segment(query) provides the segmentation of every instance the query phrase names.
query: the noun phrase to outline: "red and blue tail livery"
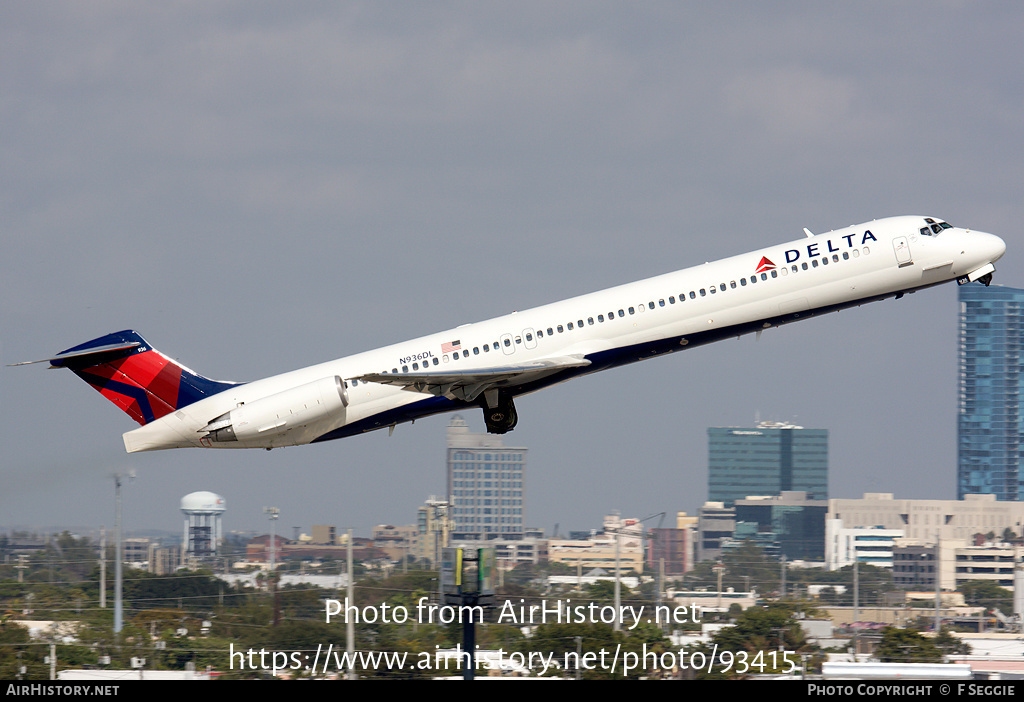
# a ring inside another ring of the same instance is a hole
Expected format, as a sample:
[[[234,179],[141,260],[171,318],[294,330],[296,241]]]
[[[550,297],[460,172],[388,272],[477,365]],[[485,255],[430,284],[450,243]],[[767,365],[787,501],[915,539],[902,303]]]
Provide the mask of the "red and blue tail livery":
[[[187,447],[272,449],[343,438],[445,412],[481,408],[488,432],[500,434],[513,430],[519,420],[514,398],[581,376],[790,323],[950,282],[989,284],[1006,244],[999,237],[928,217],[904,216],[876,220],[805,238],[449,330],[246,383],[212,382],[158,352],[133,330],[109,334],[48,358],[52,366],[69,368],[143,425],[122,435],[127,452]],[[614,413],[616,396],[611,394],[607,406]]]
[[[130,329],[97,338],[66,350],[49,359],[52,368],[68,368],[129,415],[142,426],[168,414],[235,385],[236,384],[210,380],[197,374],[154,349],[140,334]]]

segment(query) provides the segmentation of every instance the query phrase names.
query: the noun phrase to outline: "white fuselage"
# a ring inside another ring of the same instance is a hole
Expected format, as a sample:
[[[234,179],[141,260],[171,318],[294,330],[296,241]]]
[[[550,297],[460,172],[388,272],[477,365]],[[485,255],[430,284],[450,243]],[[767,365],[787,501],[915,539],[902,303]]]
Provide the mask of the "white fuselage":
[[[237,386],[190,405],[124,435],[128,452],[190,446],[249,448],[294,445],[354,434],[477,403],[358,378],[371,374],[414,375],[418,373],[472,374],[530,361],[566,357],[586,358],[591,363],[519,385],[509,381],[503,386],[514,395],[532,391],[572,377],[819,314],[985,272],[1006,248],[997,236],[948,226],[930,234],[924,217],[906,216],[873,221],[476,323]],[[213,443],[203,435],[212,420],[243,405],[273,407],[271,396],[289,397],[290,390],[336,376],[343,380],[347,397],[337,410],[228,444]]]

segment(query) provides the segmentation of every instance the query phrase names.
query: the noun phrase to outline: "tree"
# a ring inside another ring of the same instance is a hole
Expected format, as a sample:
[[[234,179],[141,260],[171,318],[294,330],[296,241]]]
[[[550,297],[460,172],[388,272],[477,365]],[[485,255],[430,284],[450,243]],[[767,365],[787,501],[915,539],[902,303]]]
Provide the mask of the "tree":
[[[912,663],[921,663],[942,662],[942,652],[932,640],[911,629],[903,629],[890,626],[883,628],[882,637],[876,652],[878,659],[883,662]]]
[[[744,611],[733,626],[723,628],[713,636],[711,645],[703,644],[692,646],[687,651],[690,660],[695,652],[708,657],[717,652],[718,656],[713,667],[701,667],[696,676],[701,679],[719,679],[743,677],[755,673],[776,673],[791,672],[797,663],[791,654],[813,650],[795,615],[797,611],[803,609],[799,602],[777,602],[765,607],[751,607]]]
[[[971,654],[972,650],[971,646],[966,642],[953,635],[948,629],[942,628],[938,636],[933,639],[934,643],[944,656],[959,655],[967,655]]]
[[[615,580],[601,579],[589,584],[585,585],[583,595],[586,600],[590,600],[607,603],[614,601],[615,584]],[[620,597],[627,597],[632,596],[632,591],[624,585],[620,585]]]
[[[633,660],[640,661],[644,650],[657,656],[668,649],[669,643],[655,626],[643,624],[627,632],[615,632],[611,625],[590,622],[582,623],[556,624],[549,623],[538,626],[532,638],[523,640],[519,650],[527,655],[540,653],[554,666],[548,668],[547,674],[552,675],[562,672],[563,665],[573,669],[578,663],[580,676],[584,679],[634,679],[648,676],[652,671],[645,663],[623,674],[621,662],[625,654],[634,654]],[[612,657],[617,651],[620,657],[618,668],[613,671]],[[566,674],[573,674],[574,670],[566,670]]]
[[[45,648],[37,644],[32,646],[28,630],[9,621],[2,621],[0,625],[0,679],[6,680],[25,679],[46,680],[49,676],[49,672],[43,660],[45,653]],[[26,670],[24,676],[20,671],[23,666]]]
[[[959,590],[963,595],[968,605],[981,606],[987,609],[999,609],[1003,611],[1012,611],[1013,592],[1001,587],[991,581],[973,580],[961,584]]]

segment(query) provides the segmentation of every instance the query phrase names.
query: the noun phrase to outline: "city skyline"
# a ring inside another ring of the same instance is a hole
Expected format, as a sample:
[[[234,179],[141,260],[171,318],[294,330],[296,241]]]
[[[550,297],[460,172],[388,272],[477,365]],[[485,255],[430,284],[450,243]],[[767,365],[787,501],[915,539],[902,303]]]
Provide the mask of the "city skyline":
[[[118,329],[135,328],[165,354],[211,377],[240,383],[710,261],[878,217],[910,212],[1005,236],[1009,245],[994,281],[1023,287],[1024,249],[1011,237],[1020,225],[1024,100],[1015,41],[1024,29],[1024,8],[1015,4],[767,5],[759,4],[435,4],[403,8],[377,3],[114,5],[55,1],[0,6],[0,96],[7,150],[0,163],[6,252],[0,263],[0,318],[3,364],[35,359]],[[589,527],[612,510],[633,515],[697,508],[706,496],[706,427],[750,424],[754,416],[830,429],[830,495],[858,495],[870,487],[918,499],[956,496],[957,291],[948,285],[577,380],[516,401],[519,423],[507,442],[530,448],[529,522],[546,530]],[[113,524],[113,473],[137,475],[124,489],[125,524],[179,531],[179,497],[199,489],[226,496],[226,530],[264,528],[263,505],[277,506],[282,517],[367,532],[378,522],[409,523],[426,496],[444,494],[445,416],[295,450],[124,453],[121,435],[136,424],[72,375],[32,366],[0,369],[1,527]],[[473,431],[483,430],[480,411],[463,415]]]

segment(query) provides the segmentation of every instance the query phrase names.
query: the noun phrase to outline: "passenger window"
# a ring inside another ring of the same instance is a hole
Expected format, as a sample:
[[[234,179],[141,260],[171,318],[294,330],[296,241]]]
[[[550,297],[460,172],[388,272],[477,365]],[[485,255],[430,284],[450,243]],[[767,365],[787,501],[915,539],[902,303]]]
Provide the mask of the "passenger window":
[[[772,270],[771,273],[771,277],[773,278],[777,278],[778,276],[778,271],[776,270]]]
[[[726,285],[725,283],[721,283],[719,287],[721,291],[726,291]]]
[[[564,329],[562,325],[558,325],[557,328],[558,333],[563,333]]]
[[[393,368],[391,372],[392,374],[396,374],[398,372],[397,369],[398,368]]]
[[[404,365],[402,368],[402,372],[404,373],[408,373],[409,371],[409,370],[408,366]]]
[[[474,355],[479,355],[480,352],[479,347],[474,347],[473,350]]]
[[[435,366],[439,364],[438,358],[434,356],[433,361],[433,365],[435,365]]]
[[[738,286],[737,285],[735,281],[730,281],[730,288],[734,289]]]
[[[635,314],[635,308],[633,307],[629,307],[628,310],[629,314],[631,315]]]
[[[588,317],[588,325],[593,325],[594,323],[594,318],[592,317]]]
[[[574,323],[570,322],[568,323],[567,324],[567,329],[569,330],[573,330],[573,324]]]
[[[815,268],[819,266],[819,260],[816,258],[811,260],[812,267],[816,267]]]
[[[504,341],[504,345],[507,347],[511,347],[511,340],[506,338]]]
[[[656,309],[655,308],[655,303],[652,301],[651,300],[648,304],[648,308],[652,310]]]
[[[553,328],[549,327],[547,330],[547,332],[548,336],[552,336],[554,333]]]
[[[581,328],[584,326],[584,323],[582,319],[579,319],[577,325],[580,329]]]
[[[716,287],[712,286],[709,289],[710,294],[716,294],[717,290]]]
[[[699,290],[699,293],[701,297],[705,297],[707,294],[706,290],[702,288],[702,289]]]
[[[802,270],[808,270],[808,266],[807,262],[803,262],[801,265]]]
[[[675,298],[674,296],[670,296],[669,299],[669,304],[675,304]]]
[[[604,321],[604,316],[603,314],[599,314],[598,317],[598,321],[599,323],[603,323]]]
[[[747,281],[746,278],[742,278],[741,280],[740,278],[740,285],[741,287],[745,287],[747,285]]]
[[[624,310],[620,309],[618,312],[618,314],[620,318],[625,316]]]

